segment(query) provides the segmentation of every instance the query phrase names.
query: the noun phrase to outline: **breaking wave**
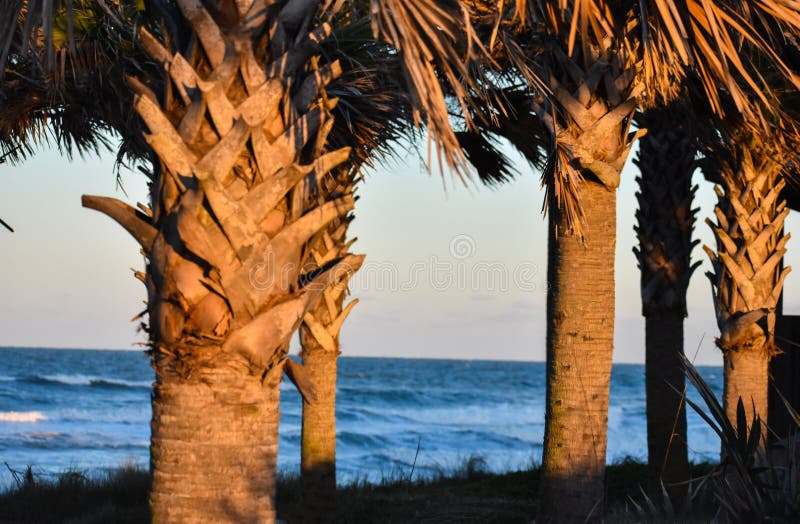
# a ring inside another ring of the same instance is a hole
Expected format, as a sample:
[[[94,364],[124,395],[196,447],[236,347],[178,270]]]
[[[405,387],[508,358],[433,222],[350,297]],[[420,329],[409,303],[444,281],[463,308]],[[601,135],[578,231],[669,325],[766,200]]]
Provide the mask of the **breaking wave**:
[[[38,411],[27,411],[23,412],[11,411],[6,412],[0,411],[0,422],[11,422],[30,423],[48,420],[45,415]]]

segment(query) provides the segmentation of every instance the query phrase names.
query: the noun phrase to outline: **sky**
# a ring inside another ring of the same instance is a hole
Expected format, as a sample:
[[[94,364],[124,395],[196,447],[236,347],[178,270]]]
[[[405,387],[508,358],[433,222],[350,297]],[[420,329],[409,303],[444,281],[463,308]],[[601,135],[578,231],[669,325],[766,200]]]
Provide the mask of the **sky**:
[[[360,301],[346,323],[341,336],[343,355],[543,361],[545,357],[545,330],[546,222],[540,211],[543,197],[538,174],[517,157],[518,176],[514,181],[496,189],[463,184],[449,174],[428,173],[414,153],[385,162],[369,172],[361,186],[351,233],[358,238],[353,251],[368,255],[364,266],[351,283],[352,292]],[[144,177],[137,172],[122,171],[122,189],[117,186],[111,154],[69,161],[54,150],[46,149],[19,165],[0,164],[0,216],[17,230],[12,234],[0,229],[0,288],[6,298],[0,305],[0,346],[112,349],[140,350],[145,338],[130,319],[144,309],[145,289],[130,270],[144,268],[138,246],[121,227],[103,215],[80,207],[81,194],[112,196],[131,203],[148,201]],[[644,320],[640,313],[639,274],[633,254],[636,168],[629,160],[623,172],[618,201],[617,284],[615,362],[644,362]],[[703,263],[694,275],[689,290],[689,315],[685,324],[685,351],[698,364],[721,364],[721,355],[713,344],[717,333],[709,282],[704,275],[711,265],[699,245],[692,254]],[[695,234],[702,244],[713,245],[713,238],[704,220],[712,212],[715,200],[712,187],[696,172],[700,212]],[[786,282],[785,311],[800,314],[800,275],[791,274]],[[800,213],[791,214],[786,228],[800,239]],[[786,264],[800,266],[800,251],[792,253],[795,241],[790,239]]]

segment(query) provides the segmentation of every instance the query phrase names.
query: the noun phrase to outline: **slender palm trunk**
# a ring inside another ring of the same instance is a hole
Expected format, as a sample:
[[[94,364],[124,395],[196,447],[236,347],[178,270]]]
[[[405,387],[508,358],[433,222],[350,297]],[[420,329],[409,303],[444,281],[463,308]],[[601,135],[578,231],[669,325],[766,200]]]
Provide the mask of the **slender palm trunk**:
[[[658,317],[646,316],[645,336],[646,352],[646,392],[648,447],[648,486],[651,499],[658,500],[662,495],[662,483],[674,504],[679,505],[686,496],[687,484],[681,484],[689,480],[686,410],[680,391],[685,391],[685,377],[682,360],[683,348],[684,315],[680,313],[666,312]]]
[[[547,333],[547,390],[542,475],[537,522],[582,523],[600,521],[604,509],[603,502],[609,395],[614,335],[615,303],[616,191],[631,146],[641,133],[629,133],[641,86],[635,82],[635,75],[621,68],[616,61],[596,63],[585,69],[582,60],[571,61],[563,55],[565,75],[558,81],[551,77],[551,87],[562,111],[554,115],[538,107],[536,113],[543,115],[556,144],[559,161],[554,170],[547,172],[549,221]],[[578,206],[583,211],[577,218],[574,212]]]
[[[614,332],[615,289],[614,264],[616,237],[616,192],[598,183],[586,181],[581,188],[581,201],[586,217],[584,229],[586,242],[567,235],[558,212],[550,212],[548,279],[547,370],[547,408],[544,440],[543,475],[538,522],[574,522],[597,521],[602,512],[603,490],[606,457],[608,406]]]
[[[316,398],[314,402],[303,401],[301,455],[301,483],[303,506],[303,521],[309,523],[330,521],[336,508],[336,419],[335,410],[336,404],[337,354],[318,347],[306,345],[303,349],[302,356],[304,366],[308,370],[309,378],[314,387]]]
[[[704,247],[712,261],[713,272],[707,273],[711,281],[720,335],[716,343],[723,353],[725,366],[723,403],[728,416],[735,428],[737,424],[737,405],[741,399],[750,428],[757,415],[762,423],[762,445],[765,445],[768,410],[768,367],[770,359],[778,350],[775,343],[776,309],[789,268],[781,268],[781,262],[789,236],[783,234],[783,224],[789,211],[780,195],[785,183],[782,176],[781,154],[763,146],[756,139],[744,133],[735,139],[726,152],[718,152],[719,159],[713,174],[720,183],[716,188],[718,203],[715,209],[716,225],[709,221],[716,239],[717,251]]]
[[[306,313],[300,328],[301,356],[315,394],[315,400],[304,399],[302,419],[301,464],[301,482],[303,502],[303,520],[310,523],[329,522],[336,508],[336,400],[337,366],[340,349],[339,334],[345,320],[358,301],[354,300],[344,306],[349,278],[359,267],[352,267],[344,278],[324,290],[323,298],[315,308]],[[348,226],[353,217],[349,216],[334,221],[322,232],[312,240],[310,264],[317,266],[323,266],[330,261],[346,254],[352,242],[347,241]],[[321,181],[320,194],[353,194],[356,173],[355,169],[345,168],[336,170],[335,174]]]
[[[333,256],[318,268],[305,268],[310,240],[335,220],[343,220],[355,205],[351,195],[308,195],[311,188],[350,157],[347,148],[324,153],[335,101],[327,98],[324,85],[339,71],[335,63],[321,68],[318,59],[310,60],[318,42],[330,32],[330,25],[309,28],[302,20],[311,20],[318,3],[237,1],[219,24],[198,0],[178,0],[178,5],[193,33],[186,48],[171,49],[143,28],[139,42],[168,74],[161,97],[135,78],[130,81],[137,94],[135,108],[150,132],[145,136],[155,155],[150,207],[138,211],[117,200],[84,196],[84,205],[106,213],[128,230],[140,243],[147,260],[147,273],[140,275],[147,287],[150,345],[156,376],[153,398],[151,465],[154,481],[150,497],[154,522],[273,522],[275,469],[278,440],[278,385],[284,370],[307,397],[312,396],[303,369],[285,357],[290,341],[306,313],[314,309],[327,287],[336,285],[362,262],[359,256]],[[176,46],[184,35],[173,35],[169,42]]]
[[[680,504],[685,495],[689,478],[686,411],[682,396],[685,386],[682,356],[684,352],[683,320],[686,315],[686,293],[691,276],[699,263],[691,265],[691,252],[696,242],[691,241],[696,211],[691,208],[697,187],[692,185],[692,175],[696,166],[691,123],[686,121],[691,112],[681,104],[674,104],[669,107],[651,110],[644,114],[640,123],[648,128],[648,133],[641,139],[638,158],[634,160],[640,169],[636,233],[639,241],[639,247],[634,249],[641,273],[642,312],[645,317],[645,352],[648,452],[648,484],[650,497],[654,500],[662,498],[662,482],[674,503]]]

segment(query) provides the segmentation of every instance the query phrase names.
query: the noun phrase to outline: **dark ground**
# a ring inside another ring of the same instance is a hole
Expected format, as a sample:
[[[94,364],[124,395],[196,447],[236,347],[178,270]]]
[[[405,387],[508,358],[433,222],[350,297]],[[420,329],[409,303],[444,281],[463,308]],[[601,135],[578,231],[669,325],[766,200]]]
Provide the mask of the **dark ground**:
[[[338,489],[338,508],[333,523],[446,523],[453,522],[498,523],[530,523],[536,511],[536,498],[539,469],[501,474],[492,474],[481,471],[481,460],[471,460],[452,476],[428,480],[386,480],[379,484],[357,483]],[[103,478],[92,478],[73,472],[63,474],[56,480],[45,481],[25,474],[20,475],[18,488],[0,494],[0,523],[68,523],[72,524],[119,523],[149,523],[147,495],[150,480],[148,473],[137,469],[123,468]],[[640,488],[645,482],[646,465],[634,462],[624,462],[607,468],[607,504],[610,509],[608,521],[632,522],[638,520],[629,497],[644,505]],[[279,519],[298,523],[301,509],[298,479],[287,477],[279,480],[277,502]],[[711,469],[710,465],[693,466],[693,476],[703,475]],[[705,521],[699,514],[692,520]]]

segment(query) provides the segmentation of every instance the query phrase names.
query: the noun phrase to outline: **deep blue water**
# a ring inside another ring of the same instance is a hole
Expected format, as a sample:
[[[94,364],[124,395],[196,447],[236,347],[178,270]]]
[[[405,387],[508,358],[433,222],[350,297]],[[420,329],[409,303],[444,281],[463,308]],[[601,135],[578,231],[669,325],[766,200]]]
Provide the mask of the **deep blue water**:
[[[490,470],[501,471],[525,467],[540,461],[544,424],[545,367],[540,363],[342,357],[340,361],[337,404],[338,432],[337,462],[341,481],[366,478],[376,480],[383,475],[408,474],[414,464],[415,475],[454,470],[472,455],[481,456]],[[143,352],[0,348],[0,484],[11,481],[3,462],[18,470],[32,464],[35,472],[49,474],[70,469],[92,472],[132,462],[147,467],[150,409],[149,394],[153,373]],[[619,363],[613,367],[609,421],[608,462],[630,457],[646,459],[644,366]],[[287,383],[282,383],[279,468],[287,472],[299,472],[301,403],[299,394]],[[720,441],[694,412],[689,412],[689,444],[693,460],[716,460]],[[722,385],[721,369],[701,366],[701,373],[719,395]],[[689,397],[698,398],[692,389]]]

